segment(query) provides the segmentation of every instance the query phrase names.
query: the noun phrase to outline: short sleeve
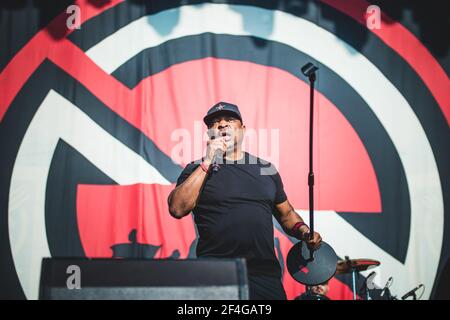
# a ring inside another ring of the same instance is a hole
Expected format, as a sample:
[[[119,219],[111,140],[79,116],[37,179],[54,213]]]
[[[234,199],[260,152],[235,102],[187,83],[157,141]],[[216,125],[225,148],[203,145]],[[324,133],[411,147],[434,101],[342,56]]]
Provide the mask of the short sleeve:
[[[177,180],[177,182],[176,186],[178,186],[184,182],[192,173],[199,165],[192,162],[191,162],[184,168]]]
[[[278,172],[272,176],[274,180],[276,188],[275,200],[274,201],[275,204],[279,204],[287,200],[287,196],[284,190],[284,188],[282,180],[280,175]]]

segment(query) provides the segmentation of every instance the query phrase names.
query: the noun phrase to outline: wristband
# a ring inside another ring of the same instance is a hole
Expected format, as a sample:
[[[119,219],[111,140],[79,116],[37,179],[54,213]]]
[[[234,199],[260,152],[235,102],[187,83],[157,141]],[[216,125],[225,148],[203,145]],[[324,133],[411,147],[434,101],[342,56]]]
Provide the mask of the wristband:
[[[205,173],[208,173],[209,170],[207,166],[202,162],[201,161],[200,166]]]
[[[293,226],[292,230],[295,234],[299,229],[299,228],[305,225],[306,226],[307,226],[306,223],[302,222],[298,222]],[[309,230],[309,227],[308,228]]]

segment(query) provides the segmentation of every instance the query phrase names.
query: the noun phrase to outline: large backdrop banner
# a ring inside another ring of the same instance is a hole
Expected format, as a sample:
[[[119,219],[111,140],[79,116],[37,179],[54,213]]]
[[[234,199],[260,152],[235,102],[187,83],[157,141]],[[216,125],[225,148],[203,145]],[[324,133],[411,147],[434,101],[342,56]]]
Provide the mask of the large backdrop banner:
[[[320,66],[315,91],[315,147],[316,195],[315,227],[340,257],[378,259],[381,263],[373,282],[382,287],[393,276],[392,293],[399,296],[418,285],[425,284],[423,298],[432,298],[442,271],[450,254],[450,147],[449,25],[448,10],[417,1],[322,0],[318,1],[167,1],[80,0],[73,1],[3,1],[0,5],[0,149],[0,298],[37,299],[42,257],[195,258],[196,234],[192,214],[178,221],[170,216],[166,200],[184,166],[204,154],[206,129],[201,120],[209,108],[220,100],[238,104],[247,130],[245,141],[246,150],[277,165],[289,199],[299,214],[308,221],[308,150],[309,84],[299,69],[308,61]],[[283,271],[283,282],[289,300],[306,290],[286,272],[286,255],[296,240],[287,236],[274,219],[274,247]],[[330,299],[352,299],[350,276],[340,275],[330,281]],[[360,286],[366,273],[357,280]]]

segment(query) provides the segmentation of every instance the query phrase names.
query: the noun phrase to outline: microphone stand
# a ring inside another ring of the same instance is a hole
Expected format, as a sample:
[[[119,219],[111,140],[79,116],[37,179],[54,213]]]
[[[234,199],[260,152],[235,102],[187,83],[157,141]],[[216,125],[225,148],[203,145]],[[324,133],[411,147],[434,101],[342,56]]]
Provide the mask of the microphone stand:
[[[318,68],[314,66],[310,63],[301,68],[303,73],[303,74],[307,76],[309,80],[310,84],[310,105],[309,136],[309,167],[308,180],[309,198],[310,236],[310,240],[312,240],[314,235],[314,183],[313,160],[313,140],[314,106],[314,85],[316,78],[316,74],[315,72]],[[310,259],[313,259],[313,252],[314,251],[310,250]]]
[[[337,256],[332,247],[323,241],[317,249],[310,249],[300,241],[291,248],[287,257],[287,263],[288,271],[295,280],[305,285],[314,286],[326,282],[335,274],[337,265]],[[302,73],[309,79],[310,85],[310,107],[309,136],[309,166],[308,179],[309,201],[309,226],[310,230],[309,239],[312,240],[314,236],[314,182],[313,159],[313,131],[314,109],[314,85],[316,78],[316,71],[319,69],[311,63],[308,63],[301,68]]]

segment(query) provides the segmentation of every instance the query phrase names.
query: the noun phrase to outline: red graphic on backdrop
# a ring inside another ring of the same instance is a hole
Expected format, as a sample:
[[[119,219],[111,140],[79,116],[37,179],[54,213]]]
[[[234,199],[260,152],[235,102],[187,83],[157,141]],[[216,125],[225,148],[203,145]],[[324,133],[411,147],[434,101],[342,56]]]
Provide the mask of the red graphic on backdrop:
[[[112,247],[117,244],[133,242],[133,237],[130,241],[130,230],[136,230],[135,243],[154,245],[159,248],[155,253],[154,258],[166,258],[173,257],[176,251],[181,258],[187,258],[190,247],[195,238],[195,234],[192,219],[174,220],[169,214],[165,201],[173,186],[135,184],[127,186],[109,185],[79,185],[77,192],[77,213],[78,225],[81,241],[87,257],[113,257]]]

